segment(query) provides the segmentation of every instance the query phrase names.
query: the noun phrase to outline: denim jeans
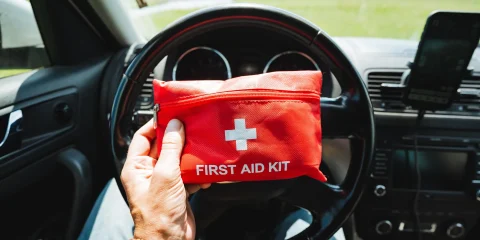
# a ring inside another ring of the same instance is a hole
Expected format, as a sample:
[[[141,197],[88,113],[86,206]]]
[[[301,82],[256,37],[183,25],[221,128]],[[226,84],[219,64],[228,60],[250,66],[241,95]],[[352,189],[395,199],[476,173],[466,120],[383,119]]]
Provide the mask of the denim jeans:
[[[107,184],[97,199],[95,204],[88,218],[78,239],[81,240],[95,240],[99,239],[106,240],[127,240],[133,237],[134,224],[129,209],[120,192],[116,182],[113,178]],[[289,215],[275,230],[274,239],[279,240],[287,239],[296,235],[308,227],[311,223],[313,219],[311,214],[307,210],[300,209]],[[341,229],[329,240],[345,240],[343,232]]]

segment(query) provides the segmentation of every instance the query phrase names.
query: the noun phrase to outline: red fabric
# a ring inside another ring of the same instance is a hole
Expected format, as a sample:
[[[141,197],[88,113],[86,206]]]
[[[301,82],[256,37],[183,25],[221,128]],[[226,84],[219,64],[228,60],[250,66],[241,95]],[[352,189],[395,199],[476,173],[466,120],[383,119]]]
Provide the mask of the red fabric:
[[[305,175],[321,181],[327,181],[319,169],[322,152],[321,140],[320,97],[322,74],[318,71],[296,71],[294,72],[278,72],[240,77],[224,81],[165,81],[154,80],[154,102],[161,107],[157,115],[157,137],[162,140],[166,126],[171,119],[176,118],[184,123],[186,136],[184,148],[180,163],[182,178],[185,183],[206,183],[228,181],[253,181],[287,179]],[[158,147],[161,152],[161,141],[158,141]],[[245,129],[240,131],[244,123]]]

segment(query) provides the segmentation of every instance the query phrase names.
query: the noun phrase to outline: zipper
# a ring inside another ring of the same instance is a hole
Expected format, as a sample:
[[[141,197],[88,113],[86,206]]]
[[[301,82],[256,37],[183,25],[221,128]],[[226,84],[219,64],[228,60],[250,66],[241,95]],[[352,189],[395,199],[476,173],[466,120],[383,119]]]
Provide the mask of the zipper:
[[[154,127],[156,130],[157,124],[157,115],[160,109],[165,109],[177,107],[196,106],[219,100],[316,100],[320,101],[320,96],[318,93],[311,91],[299,91],[291,92],[273,91],[269,90],[263,92],[258,90],[248,91],[241,91],[221,92],[196,96],[188,97],[174,101],[159,104],[155,104],[153,108],[154,112]]]
[[[319,94],[311,91],[287,92],[277,92],[241,91],[241,92],[238,91],[234,92],[224,92],[209,94],[191,97],[175,101],[162,103],[161,105],[162,109],[173,107],[177,107],[187,105],[199,105],[218,100],[313,100],[320,99]]]
[[[154,120],[153,118],[154,122],[154,129],[158,128],[157,127],[157,115],[160,109],[160,108],[159,104],[155,104],[153,107],[154,117],[153,115]]]

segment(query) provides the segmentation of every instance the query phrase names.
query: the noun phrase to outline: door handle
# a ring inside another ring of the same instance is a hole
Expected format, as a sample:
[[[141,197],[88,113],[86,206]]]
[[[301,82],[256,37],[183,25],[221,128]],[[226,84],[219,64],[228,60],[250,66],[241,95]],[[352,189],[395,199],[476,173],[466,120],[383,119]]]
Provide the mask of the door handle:
[[[5,134],[1,139],[0,144],[0,156],[7,154],[16,150],[20,148],[21,144],[21,139],[22,125],[23,117],[22,110],[18,110],[14,111],[9,114]]]

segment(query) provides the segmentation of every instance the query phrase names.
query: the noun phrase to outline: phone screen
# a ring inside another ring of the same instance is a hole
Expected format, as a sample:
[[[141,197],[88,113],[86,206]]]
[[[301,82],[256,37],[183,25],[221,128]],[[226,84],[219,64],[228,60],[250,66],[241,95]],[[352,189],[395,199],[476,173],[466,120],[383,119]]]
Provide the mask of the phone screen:
[[[468,63],[471,46],[470,42],[466,40],[454,39],[427,39],[424,44],[417,67],[420,74],[427,74],[438,77],[447,74],[454,74],[462,71]],[[437,80],[445,80],[445,78],[440,78]],[[429,80],[435,80],[434,78]]]
[[[414,107],[433,110],[448,107],[451,101],[454,97],[462,79],[465,75],[466,71],[474,50],[479,45],[480,29],[480,14],[466,13],[437,12],[431,15],[427,21],[417,53],[407,86],[406,97],[405,101]]]

